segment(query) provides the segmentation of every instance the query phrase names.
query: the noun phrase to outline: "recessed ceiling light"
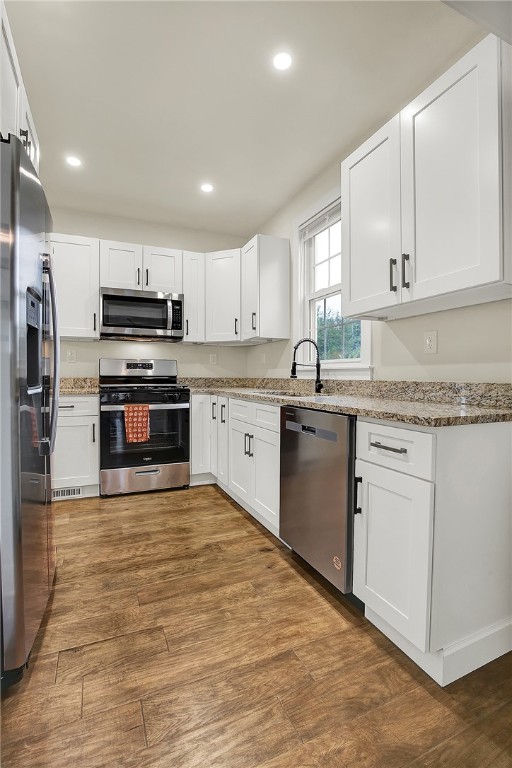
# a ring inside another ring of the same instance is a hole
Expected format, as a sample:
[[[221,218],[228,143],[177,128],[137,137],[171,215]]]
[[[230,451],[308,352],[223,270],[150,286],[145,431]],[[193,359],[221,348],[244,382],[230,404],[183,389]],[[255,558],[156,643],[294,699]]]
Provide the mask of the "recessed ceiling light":
[[[82,165],[82,161],[78,158],[73,156],[66,156],[66,161],[70,166],[74,167],[78,167]]]
[[[201,191],[208,193],[212,192],[214,188],[212,184],[210,183],[202,183],[200,189],[201,187]]]
[[[286,70],[290,67],[292,62],[292,58],[290,54],[285,52],[280,52],[275,55],[273,59],[273,63],[274,67],[278,70]]]

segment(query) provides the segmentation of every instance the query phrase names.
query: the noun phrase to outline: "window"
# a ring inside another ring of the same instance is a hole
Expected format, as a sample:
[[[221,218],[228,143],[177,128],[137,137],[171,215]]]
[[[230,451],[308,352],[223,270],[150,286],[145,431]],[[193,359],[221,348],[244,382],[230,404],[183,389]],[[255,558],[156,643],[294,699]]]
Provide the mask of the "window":
[[[299,227],[304,269],[305,305],[305,313],[304,334],[317,342],[321,360],[339,367],[343,364],[360,362],[362,358],[362,345],[364,340],[360,320],[345,320],[342,315],[341,248],[341,208],[339,200]]]

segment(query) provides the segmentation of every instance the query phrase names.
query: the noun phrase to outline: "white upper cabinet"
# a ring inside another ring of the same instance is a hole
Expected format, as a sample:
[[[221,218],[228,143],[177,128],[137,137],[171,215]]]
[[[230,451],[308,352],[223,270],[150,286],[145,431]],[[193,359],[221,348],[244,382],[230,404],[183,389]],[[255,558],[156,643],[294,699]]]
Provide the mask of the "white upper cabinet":
[[[129,243],[100,240],[100,283],[102,288],[111,288],[169,293],[182,293],[183,287],[182,265],[183,261],[183,252],[179,250],[138,245]]]
[[[39,171],[39,157],[40,153],[39,142],[36,131],[34,122],[25,90],[22,88],[21,97],[20,124],[19,134],[36,171]]]
[[[129,290],[143,290],[143,247],[139,245],[110,241],[100,240],[100,284],[102,288],[113,288]]]
[[[197,343],[205,341],[205,254],[183,251],[183,283],[184,305],[184,342],[193,342]]]
[[[206,341],[213,342],[227,342],[240,341],[241,337],[240,316],[240,249],[230,249],[206,254]]]
[[[5,139],[9,133],[19,138],[27,151],[36,170],[39,171],[39,143],[26,92],[24,86],[4,4],[1,3],[0,71],[0,131]]]
[[[343,291],[342,296],[343,312],[346,316],[370,312],[383,307],[392,306],[400,301],[401,290],[398,273],[398,260],[401,252],[400,165],[400,120],[398,114],[342,163],[341,172]]]
[[[263,339],[284,339],[290,337],[290,266],[289,243],[287,239],[257,234],[241,251],[241,341]]]
[[[99,240],[53,233],[51,237],[52,260],[57,294],[61,337],[99,339]]]
[[[410,256],[405,269],[405,282],[411,282],[410,299],[419,299],[497,281],[502,278],[500,200],[501,163],[500,150],[500,44],[497,38],[490,35],[417,98],[401,113],[402,179],[402,251]]]
[[[1,3],[1,15],[0,66],[0,131],[5,139],[9,133],[18,136],[18,129],[23,87],[22,83],[21,74],[7,17],[4,4]]]
[[[512,297],[511,237],[512,133],[512,48],[491,34],[446,72],[400,113],[342,163],[343,315],[392,319]]]
[[[168,293],[182,293],[183,289],[182,267],[183,261],[183,252],[180,250],[143,246],[143,290]]]

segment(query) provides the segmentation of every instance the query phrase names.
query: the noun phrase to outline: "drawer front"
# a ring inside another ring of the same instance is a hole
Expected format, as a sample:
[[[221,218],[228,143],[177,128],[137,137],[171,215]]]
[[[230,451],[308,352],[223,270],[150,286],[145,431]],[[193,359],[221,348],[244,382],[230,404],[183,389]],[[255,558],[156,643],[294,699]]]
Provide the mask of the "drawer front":
[[[247,400],[229,399],[229,415],[230,419],[235,419],[243,422],[250,423],[251,419],[251,402]]]
[[[99,399],[98,395],[88,396],[75,396],[61,395],[59,402],[59,408],[58,412],[59,418],[77,416],[83,416],[88,415],[95,416],[99,416]]]
[[[420,432],[405,428],[398,428],[364,422],[358,420],[356,430],[356,452],[357,458],[410,475],[427,480],[434,480],[434,436],[428,433]]]
[[[258,426],[275,432],[280,432],[280,407],[268,405],[264,403],[252,402],[251,422],[254,426]]]

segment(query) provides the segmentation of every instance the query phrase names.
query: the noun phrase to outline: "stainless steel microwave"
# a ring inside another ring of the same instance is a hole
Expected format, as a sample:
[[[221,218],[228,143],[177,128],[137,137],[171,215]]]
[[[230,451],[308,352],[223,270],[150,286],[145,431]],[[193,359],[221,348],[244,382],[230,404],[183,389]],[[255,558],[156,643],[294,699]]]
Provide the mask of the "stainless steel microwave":
[[[102,288],[100,295],[100,338],[126,338],[126,337],[176,342],[183,340],[183,294],[175,294],[169,293]]]

